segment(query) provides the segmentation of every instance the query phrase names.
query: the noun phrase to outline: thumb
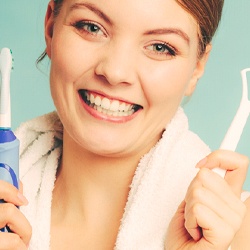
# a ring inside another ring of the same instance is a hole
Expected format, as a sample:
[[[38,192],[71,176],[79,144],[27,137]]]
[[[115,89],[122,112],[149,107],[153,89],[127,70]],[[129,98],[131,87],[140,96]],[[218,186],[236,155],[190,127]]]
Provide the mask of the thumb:
[[[249,158],[241,154],[232,151],[224,150],[217,150],[211,153],[197,164],[196,168],[209,168],[207,169],[220,168],[226,170],[226,172],[225,179],[232,189],[234,193],[238,196],[240,196],[244,182],[246,178],[249,162]]]

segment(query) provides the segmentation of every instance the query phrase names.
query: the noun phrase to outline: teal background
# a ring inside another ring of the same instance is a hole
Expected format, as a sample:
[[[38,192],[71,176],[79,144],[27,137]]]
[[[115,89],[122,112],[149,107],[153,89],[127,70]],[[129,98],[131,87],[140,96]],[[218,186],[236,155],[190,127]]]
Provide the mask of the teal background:
[[[195,131],[213,150],[218,148],[236,112],[240,102],[242,89],[240,72],[242,69],[250,67],[250,0],[225,0],[225,5],[222,22],[213,42],[213,49],[206,70],[204,77],[200,80],[196,91],[190,101],[185,105],[185,109],[189,117],[191,129]],[[14,129],[23,121],[53,110],[54,108],[50,97],[48,75],[49,62],[45,61],[40,69],[37,69],[35,62],[44,49],[43,24],[45,10],[48,0],[0,0],[0,48],[5,47],[10,47],[13,51],[15,62],[15,68],[12,74],[11,90],[12,100],[12,124]],[[240,142],[238,146],[237,151],[250,157],[250,118],[247,123]],[[245,189],[250,190],[250,170],[245,185]],[[250,76],[248,76],[249,82],[250,89]]]

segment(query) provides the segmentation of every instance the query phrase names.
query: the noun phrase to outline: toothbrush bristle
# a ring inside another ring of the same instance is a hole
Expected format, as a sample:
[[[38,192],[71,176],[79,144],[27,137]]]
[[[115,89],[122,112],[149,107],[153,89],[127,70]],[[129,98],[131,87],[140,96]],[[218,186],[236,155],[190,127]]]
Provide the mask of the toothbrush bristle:
[[[14,70],[14,58],[12,56],[12,65],[11,69]],[[10,51],[12,55],[12,51],[10,49]]]
[[[6,76],[9,74],[13,66],[13,62],[12,51],[8,48],[3,48],[0,53],[0,70],[2,74],[2,78],[4,73],[5,77]]]

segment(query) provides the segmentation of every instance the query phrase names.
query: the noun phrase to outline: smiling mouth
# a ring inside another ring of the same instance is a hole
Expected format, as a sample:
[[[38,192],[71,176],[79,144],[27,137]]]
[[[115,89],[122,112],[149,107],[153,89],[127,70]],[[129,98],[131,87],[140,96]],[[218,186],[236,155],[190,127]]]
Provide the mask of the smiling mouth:
[[[120,117],[124,117],[133,115],[136,112],[141,109],[142,109],[142,106],[135,104],[131,104],[117,100],[110,99],[106,97],[99,95],[95,93],[91,93],[86,90],[79,90],[79,94],[81,98],[84,102],[86,104],[90,107],[98,111],[99,112],[109,116]]]

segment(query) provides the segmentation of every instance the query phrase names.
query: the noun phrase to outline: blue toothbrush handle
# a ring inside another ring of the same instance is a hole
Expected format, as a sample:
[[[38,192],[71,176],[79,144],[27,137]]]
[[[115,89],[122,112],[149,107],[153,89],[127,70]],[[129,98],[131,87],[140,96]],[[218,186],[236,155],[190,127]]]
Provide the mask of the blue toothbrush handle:
[[[11,130],[0,130],[0,180],[3,180],[13,185],[18,189],[19,187],[19,141],[15,136]],[[0,231],[5,232],[9,232],[8,226],[4,228],[0,229]],[[0,200],[0,203],[5,202],[2,200]]]
[[[0,179],[8,182],[18,188],[19,170],[19,142],[16,138],[14,141],[4,143],[0,143]]]

